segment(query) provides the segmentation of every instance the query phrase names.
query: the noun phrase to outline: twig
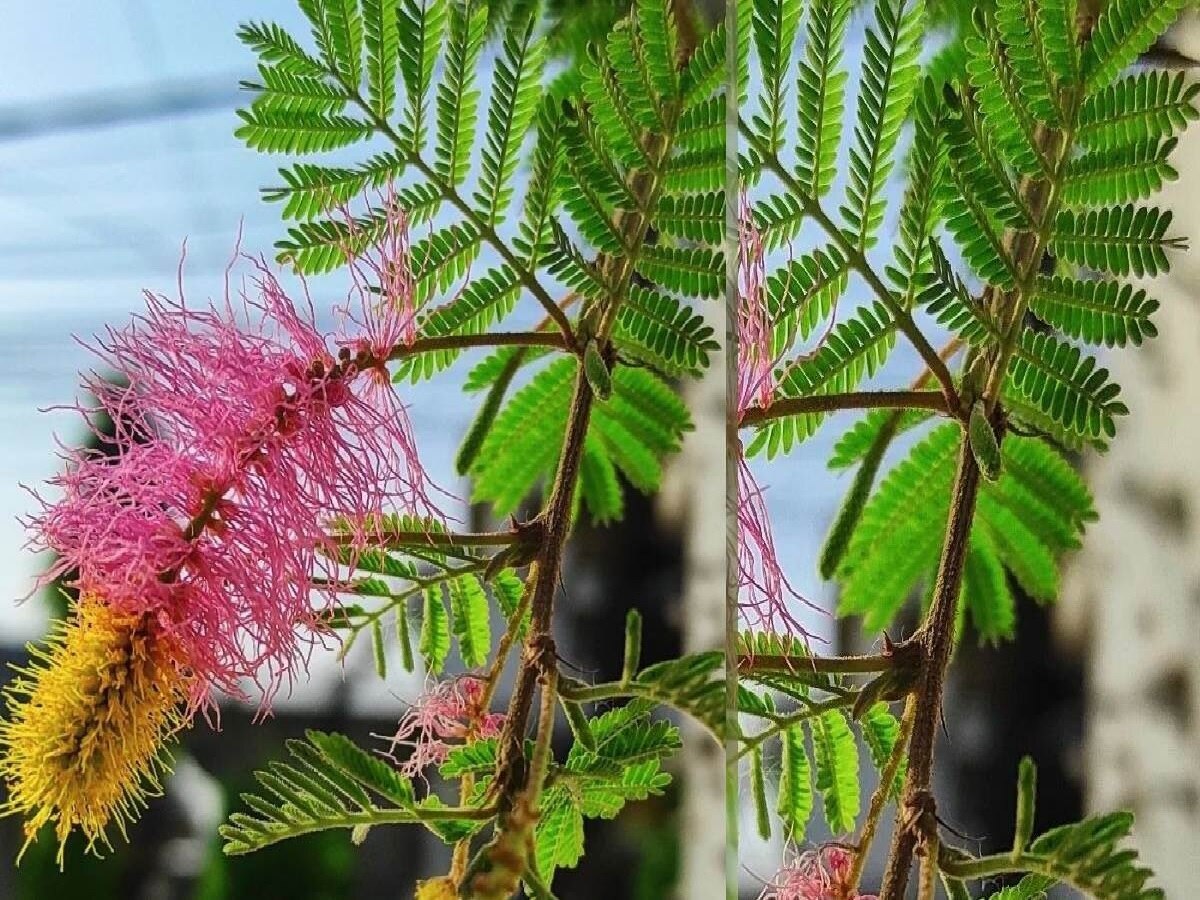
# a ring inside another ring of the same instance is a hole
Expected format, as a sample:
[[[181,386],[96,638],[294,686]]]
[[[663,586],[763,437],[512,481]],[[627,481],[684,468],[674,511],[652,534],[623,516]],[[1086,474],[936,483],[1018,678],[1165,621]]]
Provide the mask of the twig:
[[[910,695],[906,703],[895,745],[880,776],[880,782],[872,796],[862,831],[856,845],[856,850],[846,882],[846,898],[857,896],[868,853],[874,841],[883,812],[892,790],[910,738],[915,717],[915,699]]]
[[[550,668],[556,670],[552,624],[554,602],[584,448],[594,397],[584,366],[580,366],[575,380],[566,433],[555,478],[542,513],[538,517],[544,532],[540,551],[536,559],[537,571],[530,598],[531,621],[499,743],[496,780],[501,811],[509,809],[523,789],[541,790],[530,785],[523,740],[532,708],[534,689],[540,677],[553,693],[555,682],[550,679]],[[594,336],[602,346],[607,345],[623,295],[633,275],[633,261],[624,257],[614,261],[616,269],[609,281],[613,288],[601,310]],[[633,191],[646,200],[645,208],[653,208],[663,185],[660,178],[641,171],[633,176]],[[649,229],[649,221],[639,213],[627,211],[617,214],[619,227],[633,235],[632,246],[642,246]],[[665,140],[657,136],[651,142],[651,169],[659,168],[669,148]]]
[[[979,473],[967,441],[962,441],[949,527],[933,603],[920,635],[928,653],[917,697],[916,721],[910,748],[910,762],[903,800],[907,805],[930,793],[934,742],[940,720],[945,677],[952,645],[957,601],[970,525],[978,489]],[[1022,179],[1018,191],[1037,226],[1033,232],[1005,233],[1005,244],[1020,271],[1015,289],[1008,294],[988,288],[986,297],[995,313],[1007,305],[1009,315],[1004,339],[974,378],[983,382],[971,386],[982,395],[990,411],[996,408],[1011,355],[1021,333],[1031,280],[1037,275],[1061,198],[1058,188],[1062,169],[1073,145],[1072,123],[1081,97],[1074,90],[1067,98],[1066,130],[1060,132],[1041,126],[1036,135],[1037,150],[1050,159],[1050,181]],[[899,827],[895,831],[880,896],[881,900],[903,900],[919,835],[915,828]],[[1082,41],[1087,39],[1094,24],[1096,0],[1083,0],[1078,8],[1076,28]]]
[[[507,546],[519,540],[519,535],[514,531],[463,533],[392,529],[370,530],[368,535],[372,546],[396,549],[407,547],[422,548],[496,546]],[[337,531],[328,536],[336,544],[357,544],[359,537],[344,531]]]
[[[899,655],[894,652],[884,654],[832,657],[760,655],[741,655],[738,659],[738,672],[743,675],[758,672],[775,672],[791,674],[816,673],[873,673],[919,664],[919,659],[912,652]],[[909,646],[901,644],[897,649]]]
[[[554,332],[529,331],[531,332],[490,332],[478,334],[452,335],[419,338],[410,343],[397,346],[388,357],[388,361],[400,361],[417,353],[455,349],[465,349],[481,347],[502,347],[511,346],[568,349],[568,341],[562,334]]]
[[[960,447],[949,520],[930,611],[921,629],[911,641],[920,643],[925,655],[915,698],[915,720],[909,746],[909,764],[899,819],[905,818],[904,810],[928,792],[931,783],[935,740],[941,713],[946,671],[953,647],[954,625],[970,529],[977,498],[980,474],[972,451],[965,439]],[[899,824],[894,832],[880,900],[903,900],[919,835],[915,828]]]
[[[779,399],[764,407],[750,407],[742,415],[739,423],[740,427],[755,426],[774,419],[794,415],[855,409],[889,408],[906,409],[928,409],[944,413],[948,411],[947,401],[943,393],[935,391],[877,390]]]

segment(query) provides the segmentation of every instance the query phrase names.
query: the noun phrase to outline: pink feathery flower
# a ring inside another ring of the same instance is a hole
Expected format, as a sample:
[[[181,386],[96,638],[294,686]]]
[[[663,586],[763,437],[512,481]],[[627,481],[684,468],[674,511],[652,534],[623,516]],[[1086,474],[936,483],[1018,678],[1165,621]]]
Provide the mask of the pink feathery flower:
[[[116,425],[117,454],[72,453],[64,473],[50,481],[63,495],[31,520],[33,546],[54,551],[59,558],[42,583],[70,573],[77,589],[125,612],[150,615],[181,643],[193,672],[195,706],[207,701],[212,688],[239,695],[239,679],[253,679],[268,699],[307,660],[307,652],[323,633],[319,599],[332,604],[339,580],[338,553],[326,532],[333,520],[350,526],[340,552],[352,556],[366,546],[382,514],[390,510],[437,516],[408,418],[387,377],[385,362],[409,327],[413,306],[386,293],[381,301],[360,289],[359,334],[324,334],[316,328],[311,302],[294,305],[262,260],[237,300],[198,307],[146,293],[146,310],[123,329],[108,329],[92,349],[123,383],[119,385],[93,374],[85,383],[100,404],[84,414],[106,413]]]
[[[364,340],[371,346],[393,348],[410,344],[417,337],[416,286],[410,264],[409,230],[406,215],[396,198],[393,184],[389,181],[380,194],[381,208],[368,207],[368,212],[379,213],[380,228],[373,243],[369,242],[359,222],[348,209],[342,210],[350,242],[343,250],[349,262],[349,270],[357,296],[361,299],[368,297],[374,287],[381,297],[381,303],[360,302],[357,309],[347,307],[340,310],[362,336],[349,344],[355,351]],[[356,251],[351,245],[363,245]]]
[[[482,679],[468,674],[435,683],[414,702],[399,723],[386,755],[400,766],[401,771],[410,778],[420,775],[429,767],[442,764],[454,746],[498,736],[503,725],[504,714],[490,712],[484,707],[485,683]],[[407,748],[409,752],[403,761],[397,758],[398,748]]]
[[[798,854],[780,870],[759,895],[759,900],[878,900],[875,896],[850,892],[849,880],[853,854],[847,849],[833,845]]]
[[[763,489],[758,483],[739,442],[738,467],[738,502],[737,506],[738,544],[739,612],[745,625],[756,630],[780,630],[807,638],[807,633],[790,609],[790,601],[795,600],[810,606],[789,584],[777,554]],[[775,388],[774,373],[773,335],[766,307],[764,241],[753,220],[747,199],[743,194],[739,224],[738,282],[738,408],[739,418],[748,408],[770,406]]]

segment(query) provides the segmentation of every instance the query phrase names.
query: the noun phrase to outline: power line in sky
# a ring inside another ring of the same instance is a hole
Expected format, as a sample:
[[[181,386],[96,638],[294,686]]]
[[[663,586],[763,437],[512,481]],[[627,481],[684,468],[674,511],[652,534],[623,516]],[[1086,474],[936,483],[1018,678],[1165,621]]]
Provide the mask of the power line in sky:
[[[246,73],[231,73],[213,76],[161,80],[133,88],[84,93],[37,102],[0,106],[0,144],[75,131],[85,131],[131,124],[138,124],[224,109],[234,109],[242,99],[237,85]]]

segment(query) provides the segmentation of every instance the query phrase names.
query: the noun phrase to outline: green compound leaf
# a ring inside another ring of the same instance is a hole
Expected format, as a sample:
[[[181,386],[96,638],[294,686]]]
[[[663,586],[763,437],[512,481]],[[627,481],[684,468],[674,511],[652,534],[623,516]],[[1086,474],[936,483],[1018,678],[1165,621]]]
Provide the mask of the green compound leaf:
[[[803,730],[799,725],[784,730],[781,734],[781,769],[776,806],[776,810],[784,826],[787,839],[794,842],[802,841],[812,812],[814,799],[809,759],[804,745]]]
[[[422,591],[423,601],[423,614],[418,649],[429,670],[435,674],[441,671],[448,656],[451,644],[450,623],[442,595],[441,585]]]
[[[481,581],[474,575],[464,575],[447,582],[453,622],[453,630],[464,665],[469,669],[481,667],[487,662],[491,649],[490,606]]]
[[[367,753],[342,734],[308,731],[305,740],[288,740],[289,762],[275,761],[255,775],[266,794],[242,794],[242,799],[254,814],[234,813],[220,830],[225,842],[224,851],[231,856],[246,853],[292,837],[330,829],[364,829],[376,824],[403,821],[418,823],[422,821],[411,783],[380,757]],[[378,806],[375,797],[387,802],[385,806]]]
[[[817,789],[821,794],[826,821],[833,834],[847,834],[854,830],[861,806],[858,749],[845,715],[840,710],[831,710],[809,720],[809,728],[813,744]]]

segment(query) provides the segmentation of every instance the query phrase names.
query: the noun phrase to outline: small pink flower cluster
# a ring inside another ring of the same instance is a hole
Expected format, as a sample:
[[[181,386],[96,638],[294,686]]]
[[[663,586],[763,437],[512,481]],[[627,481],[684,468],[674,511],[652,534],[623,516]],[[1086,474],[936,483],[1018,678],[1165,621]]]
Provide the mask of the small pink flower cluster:
[[[422,774],[427,767],[441,765],[455,745],[499,736],[505,715],[490,712],[484,707],[485,681],[475,676],[463,675],[436,683],[415,701],[401,720],[395,733],[391,738],[387,756],[397,762],[404,774],[411,778]],[[410,751],[406,759],[398,759],[398,748],[406,748]]]
[[[776,874],[760,895],[759,900],[879,900],[876,896],[851,892],[852,886],[849,882],[853,857],[850,851],[839,846],[830,845],[798,854],[793,860]]]
[[[754,223],[748,200],[743,194],[739,219],[737,335],[738,339],[738,413],[743,413],[752,406],[767,407],[771,404],[774,388],[774,372],[773,335],[766,309],[764,280],[766,268],[764,243],[760,232]]]
[[[100,408],[81,410],[94,426],[101,414],[114,422],[116,454],[71,452],[65,472],[49,483],[63,495],[32,519],[32,546],[53,551],[58,558],[45,583],[69,573],[79,590],[125,613],[148,615],[185,650],[191,671],[194,707],[210,701],[213,688],[239,696],[241,679],[254,680],[266,701],[307,660],[307,651],[322,632],[314,591],[331,603],[339,572],[327,529],[335,518],[354,530],[345,543],[351,556],[367,545],[371,523],[390,510],[436,515],[407,415],[390,383],[385,362],[401,340],[411,339],[414,313],[402,214],[392,215],[380,251],[383,292],[377,297],[360,284],[355,291],[359,309],[340,316],[354,331],[327,335],[317,329],[310,299],[298,309],[261,259],[234,300],[227,285],[224,303],[194,307],[159,295],[146,293],[146,311],[124,329],[109,329],[91,348],[118,380],[93,374],[84,381]]]
[[[807,603],[789,584],[778,557],[763,489],[757,481],[743,452],[738,453],[738,545],[739,611],[744,624],[751,629],[777,630],[804,636],[806,632],[790,610],[791,600]],[[738,417],[752,407],[767,407],[771,403],[775,386],[774,375],[773,335],[766,309],[765,274],[765,249],[761,234],[754,224],[747,200],[743,197],[739,225],[738,281],[739,288],[738,324]]]

